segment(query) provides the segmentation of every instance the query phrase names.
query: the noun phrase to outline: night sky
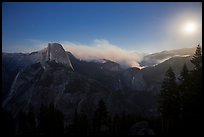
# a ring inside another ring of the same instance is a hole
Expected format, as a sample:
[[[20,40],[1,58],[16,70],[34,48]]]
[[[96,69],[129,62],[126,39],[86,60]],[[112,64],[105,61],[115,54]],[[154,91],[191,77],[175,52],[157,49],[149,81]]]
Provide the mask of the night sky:
[[[100,42],[95,45],[95,41],[103,41],[102,43],[108,43],[122,50],[136,52],[152,53],[164,50],[174,49],[188,47],[193,47],[202,42],[202,2],[185,3],[183,2],[167,3],[169,2],[160,3],[156,2],[152,3],[148,2],[120,3],[89,3],[91,2],[83,3],[58,3],[54,2],[44,3],[42,2],[38,3],[26,2],[10,3],[4,2],[2,5],[2,38],[3,42],[2,45],[3,52],[30,52],[34,50],[41,50],[44,43],[51,42],[68,43],[72,46],[87,47],[95,47],[100,46]],[[185,27],[189,22],[191,23],[189,27]],[[65,49],[69,51],[69,47]]]

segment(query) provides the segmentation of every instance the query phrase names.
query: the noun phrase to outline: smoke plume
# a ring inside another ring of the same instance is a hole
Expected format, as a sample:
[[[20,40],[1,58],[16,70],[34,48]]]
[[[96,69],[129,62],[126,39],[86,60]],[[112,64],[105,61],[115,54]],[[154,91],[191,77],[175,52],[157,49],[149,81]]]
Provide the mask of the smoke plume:
[[[138,62],[142,60],[143,56],[144,55],[134,52],[125,50],[117,46],[110,43],[110,42],[106,40],[102,40],[96,39],[98,40],[94,40],[94,42],[90,45],[86,45],[73,43],[65,41],[61,43],[67,52],[68,51],[69,51],[74,54],[77,58],[88,61],[103,59],[107,59],[118,63],[123,67],[136,67],[141,68],[141,67]]]

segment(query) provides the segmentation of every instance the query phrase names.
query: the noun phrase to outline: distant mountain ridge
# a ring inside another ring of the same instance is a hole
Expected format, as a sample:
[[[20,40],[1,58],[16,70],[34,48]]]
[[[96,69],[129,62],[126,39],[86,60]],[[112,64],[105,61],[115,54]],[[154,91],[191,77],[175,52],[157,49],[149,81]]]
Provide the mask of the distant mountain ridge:
[[[120,64],[114,62],[106,59],[102,59],[98,61],[87,61],[80,59],[80,60],[76,58],[73,54],[67,51],[66,54],[67,55],[63,54],[64,57],[67,58],[65,62],[70,66],[71,70],[76,69],[76,71],[84,75],[101,80],[108,84],[112,84],[108,81],[113,81],[114,78],[109,78],[118,75],[117,73],[121,73],[124,69],[120,67]],[[3,82],[3,99],[7,93],[15,76],[17,75],[18,71],[34,63],[41,62],[42,64],[43,60],[43,54],[48,55],[48,47],[42,50],[30,53],[2,53],[2,63],[3,67],[2,68],[4,73],[3,74],[2,72],[4,81]],[[195,50],[194,49],[196,48],[186,48],[182,49],[168,51],[165,51],[148,55],[145,56],[143,61],[139,63],[146,65],[152,66],[160,64],[162,58],[163,59],[170,60],[171,58],[175,56],[179,57],[180,55],[185,61],[185,55],[189,53],[190,57],[191,58]],[[53,43],[54,46],[59,46],[60,51],[60,57],[62,56],[61,52],[65,54],[64,50],[61,45],[56,44],[58,43]],[[144,71],[149,69],[148,66]],[[48,57],[44,57],[44,59],[48,59]],[[166,61],[162,63],[166,64]],[[97,75],[100,74],[101,76]],[[106,79],[108,78],[109,80]]]
[[[174,70],[178,78],[178,76],[184,63],[186,63],[189,69],[192,69],[192,65],[190,61],[191,56],[175,56],[178,52],[175,51],[171,53],[172,57],[165,61],[156,65],[142,69],[131,67],[127,69],[121,68],[118,63],[106,59],[102,59],[98,61],[87,61],[77,58],[70,52],[66,52],[60,44],[54,43],[52,44],[48,44],[48,47],[42,50],[28,54],[14,53],[3,53],[2,56],[3,89],[4,97],[3,107],[15,115],[21,111],[27,111],[28,106],[31,104],[35,109],[37,114],[41,104],[47,105],[53,101],[56,107],[65,114],[67,119],[70,119],[73,115],[75,109],[79,110],[86,107],[87,113],[93,112],[99,100],[102,99],[106,102],[111,113],[122,112],[124,111],[129,112],[135,112],[145,114],[157,115],[156,106],[157,99],[161,84],[167,69],[171,66]],[[165,54],[169,55],[169,52],[165,52]]]
[[[185,48],[173,50],[159,52],[151,54],[146,55],[140,63],[141,66],[152,66],[160,63],[171,58],[172,57],[179,56],[183,57],[184,56],[192,56],[194,53],[196,49],[196,47],[192,47],[194,48]]]

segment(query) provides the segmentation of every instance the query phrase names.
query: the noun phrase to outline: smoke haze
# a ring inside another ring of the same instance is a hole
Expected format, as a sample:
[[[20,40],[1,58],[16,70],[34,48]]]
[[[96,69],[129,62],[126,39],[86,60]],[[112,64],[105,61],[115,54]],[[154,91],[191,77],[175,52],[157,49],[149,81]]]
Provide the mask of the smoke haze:
[[[89,61],[94,60],[103,59],[107,59],[118,63],[122,65],[122,67],[136,67],[140,68],[141,67],[138,62],[142,60],[144,55],[135,52],[129,51],[122,49],[119,47],[110,43],[109,41],[105,40],[101,39],[103,40],[96,39],[98,40],[94,40],[94,42],[90,45],[74,44],[76,43],[66,42],[67,41],[61,42],[66,51],[69,51],[75,55],[73,56],[75,56],[80,59]]]

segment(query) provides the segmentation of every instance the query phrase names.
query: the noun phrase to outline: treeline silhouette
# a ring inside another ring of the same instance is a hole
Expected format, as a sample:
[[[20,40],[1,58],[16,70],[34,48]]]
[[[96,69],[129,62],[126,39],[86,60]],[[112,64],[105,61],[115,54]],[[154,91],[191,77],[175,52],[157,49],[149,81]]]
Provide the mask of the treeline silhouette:
[[[198,134],[202,133],[203,123],[203,109],[204,107],[203,102],[202,79],[202,50],[200,46],[201,45],[198,45],[195,53],[192,59],[191,60],[191,64],[192,62],[194,66],[193,70],[189,71],[185,63],[180,74],[180,76],[177,80],[172,68],[171,67],[167,70],[164,81],[163,81],[161,89],[160,99],[160,103],[159,109],[161,113],[162,117],[162,132],[161,130],[162,135],[169,135],[182,134],[180,135]]]
[[[65,126],[65,122],[63,114],[58,110],[54,106],[52,102],[48,107],[41,105],[39,114],[36,117],[32,106],[30,106],[28,113],[20,111],[14,120],[11,115],[7,112],[4,109],[2,115],[3,120],[2,133],[5,135],[68,135],[66,136],[73,135],[124,135],[131,134],[129,135],[146,134],[153,135],[160,129],[158,119],[146,118],[136,114],[128,114],[124,112],[120,114],[111,114],[107,109],[105,102],[102,100],[100,100],[92,118],[88,118],[88,116],[82,109],[79,113],[76,110],[70,125]]]

